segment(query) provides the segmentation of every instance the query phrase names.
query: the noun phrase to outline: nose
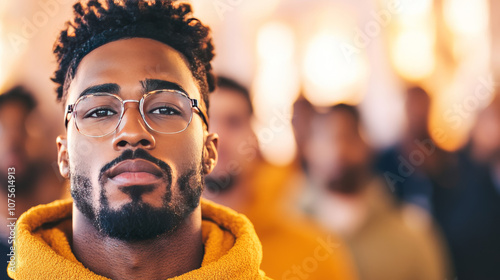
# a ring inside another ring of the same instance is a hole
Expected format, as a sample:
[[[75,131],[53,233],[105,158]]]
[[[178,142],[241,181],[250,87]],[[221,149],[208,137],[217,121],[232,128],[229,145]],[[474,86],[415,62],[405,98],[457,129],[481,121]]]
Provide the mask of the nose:
[[[113,139],[113,148],[118,151],[125,149],[136,148],[153,149],[156,144],[154,137],[141,116],[138,105],[132,106],[124,106],[124,113]]]

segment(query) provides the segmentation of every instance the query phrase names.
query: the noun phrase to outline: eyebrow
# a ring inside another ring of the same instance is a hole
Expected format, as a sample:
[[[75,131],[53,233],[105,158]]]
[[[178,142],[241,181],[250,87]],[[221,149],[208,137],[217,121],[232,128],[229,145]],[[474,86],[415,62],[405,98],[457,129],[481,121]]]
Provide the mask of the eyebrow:
[[[185,90],[181,86],[176,83],[163,80],[155,79],[147,79],[141,82],[143,89],[144,93],[150,92],[155,90],[168,89],[175,90],[179,91],[183,93],[187,96],[189,96]],[[121,88],[118,84],[114,83],[107,83],[103,84],[91,86],[87,88],[81,92],[78,98],[88,95],[96,93],[102,93],[119,94]]]
[[[189,96],[185,90],[178,84],[176,83],[163,80],[155,79],[147,79],[141,82],[142,85],[145,93],[157,90],[161,90],[166,89],[175,90],[179,91],[183,93],[187,96]]]
[[[118,94],[120,90],[120,86],[118,84],[114,83],[105,83],[107,84],[102,84],[88,87],[80,93],[79,98],[90,94],[99,93],[105,93]]]

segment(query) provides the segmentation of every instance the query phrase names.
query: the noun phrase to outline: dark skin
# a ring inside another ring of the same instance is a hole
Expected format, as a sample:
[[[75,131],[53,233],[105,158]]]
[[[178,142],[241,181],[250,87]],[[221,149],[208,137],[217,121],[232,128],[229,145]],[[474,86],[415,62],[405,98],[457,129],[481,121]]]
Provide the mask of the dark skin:
[[[316,116],[311,126],[312,133],[309,140],[306,145],[305,154],[312,178],[316,180],[318,185],[328,188],[332,191],[351,195],[359,192],[373,178],[369,166],[371,154],[369,146],[365,143],[358,129],[359,125],[351,115],[343,110],[330,112],[325,115]]]
[[[211,113],[211,131],[217,132],[223,140],[219,144],[218,149],[219,155],[218,164],[210,176],[221,186],[227,183],[227,178],[231,175],[237,177],[235,185],[230,190],[221,193],[217,192],[210,192],[208,188],[204,193],[205,197],[217,203],[227,206],[238,211],[244,211],[252,199],[253,194],[252,187],[245,183],[248,177],[253,175],[252,170],[257,161],[259,156],[257,140],[251,128],[251,113],[246,100],[241,94],[233,89],[219,87],[215,92],[210,95]]]
[[[178,178],[190,168],[201,166],[204,174],[209,174],[215,166],[217,159],[217,134],[208,133],[202,119],[194,112],[192,121],[185,131],[175,134],[163,134],[150,130],[141,118],[137,103],[127,103],[122,121],[115,132],[103,137],[95,138],[84,136],[77,131],[73,119],[69,122],[66,135],[61,135],[57,140],[59,152],[59,167],[62,175],[68,178],[72,174],[85,174],[91,181],[93,202],[97,208],[100,204],[98,175],[101,167],[119,156],[127,149],[144,149],[153,156],[167,163],[172,168],[172,203],[179,203],[180,191],[176,183]],[[73,210],[73,232],[72,249],[77,259],[90,270],[100,275],[114,279],[164,279],[177,276],[196,269],[200,267],[204,255],[201,228],[201,206],[196,207],[173,232],[163,234],[153,239],[138,241],[125,241],[105,236],[94,227],[91,221],[74,205]],[[200,91],[184,57],[178,52],[167,45],[150,39],[133,38],[111,42],[92,51],[81,62],[68,90],[68,97],[65,105],[72,104],[77,100],[80,93],[89,87],[109,83],[117,84],[120,88],[116,94],[123,99],[139,100],[144,93],[143,82],[147,79],[161,80],[176,84],[185,90],[191,98],[201,99]],[[108,180],[103,186],[111,209],[119,210],[123,205],[131,202],[132,198],[125,192],[121,191],[119,183]],[[156,182],[152,191],[141,194],[141,201],[153,207],[161,207],[166,189],[163,182]],[[150,177],[128,171],[128,178],[140,177],[145,180]],[[204,104],[200,101],[202,110],[206,110]]]

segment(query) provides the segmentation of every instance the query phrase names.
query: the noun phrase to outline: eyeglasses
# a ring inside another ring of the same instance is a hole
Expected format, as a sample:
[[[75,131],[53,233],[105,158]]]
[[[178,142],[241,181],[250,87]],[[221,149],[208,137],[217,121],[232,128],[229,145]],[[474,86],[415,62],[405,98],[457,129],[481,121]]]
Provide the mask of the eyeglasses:
[[[67,127],[69,120],[69,113],[74,119],[77,130],[82,134],[91,137],[102,137],[111,133],[117,129],[123,117],[125,103],[132,102],[139,103],[139,108],[142,118],[147,126],[154,131],[165,134],[173,134],[182,132],[188,127],[192,119],[194,109],[208,127],[208,119],[206,115],[199,107],[198,100],[189,98],[185,93],[175,90],[157,90],[144,94],[140,100],[123,100],[119,96],[108,93],[94,93],[80,97],[75,103],[67,106],[65,117],[65,126]]]

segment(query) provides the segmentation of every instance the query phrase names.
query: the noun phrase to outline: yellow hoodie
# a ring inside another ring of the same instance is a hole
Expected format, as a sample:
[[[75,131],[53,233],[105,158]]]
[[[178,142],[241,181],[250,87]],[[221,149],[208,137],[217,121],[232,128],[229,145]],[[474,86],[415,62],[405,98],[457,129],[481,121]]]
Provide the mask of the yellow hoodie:
[[[46,205],[42,205],[32,208],[21,216],[17,225],[16,242],[15,265],[9,265],[8,270],[9,276],[15,279],[100,279],[109,279],[95,274],[78,261],[72,252],[69,241],[71,237],[72,200],[61,200]],[[246,217],[229,209],[202,199],[202,233],[205,252],[201,267],[178,277],[170,278],[175,280],[200,279],[268,279],[259,268],[262,258],[262,248],[252,225]]]

